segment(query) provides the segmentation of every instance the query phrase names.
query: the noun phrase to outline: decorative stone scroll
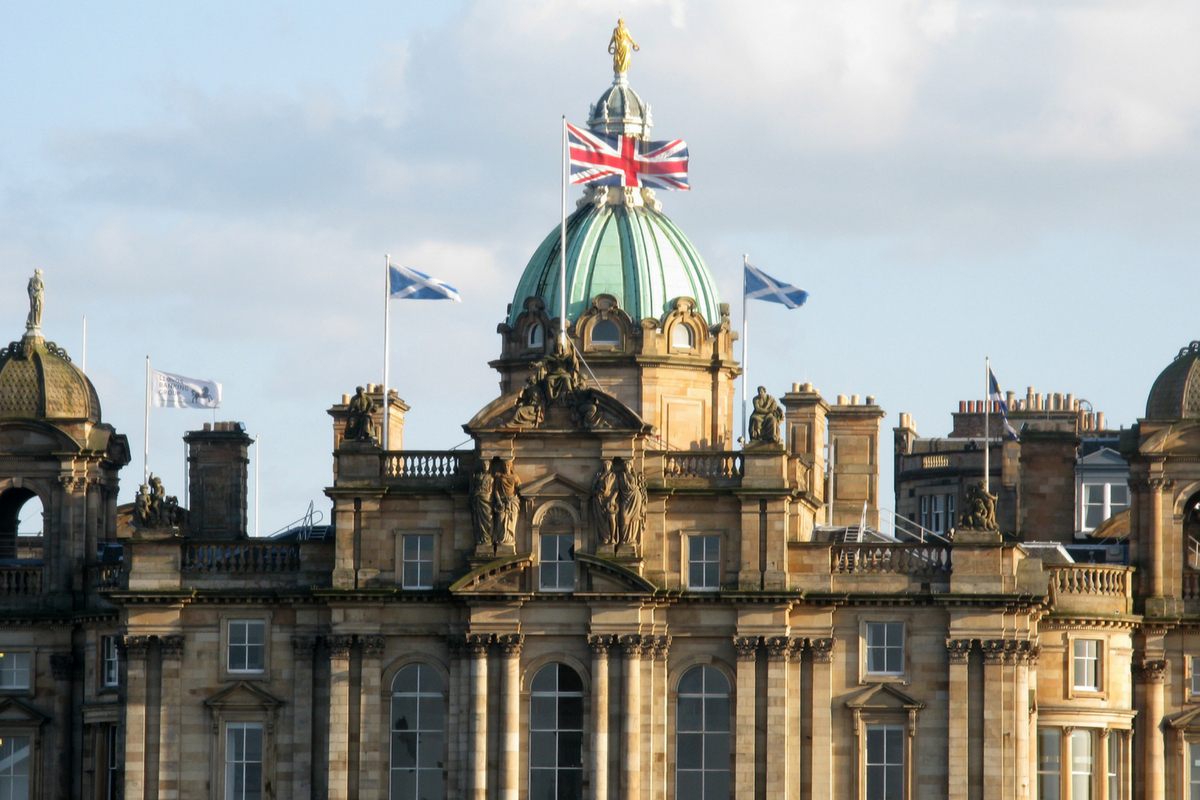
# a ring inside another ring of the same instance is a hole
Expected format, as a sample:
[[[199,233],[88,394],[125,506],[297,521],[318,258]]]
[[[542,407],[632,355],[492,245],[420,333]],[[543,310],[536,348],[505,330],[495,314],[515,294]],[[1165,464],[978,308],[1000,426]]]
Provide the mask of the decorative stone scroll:
[[[147,636],[136,635],[134,636],[125,636],[122,641],[123,648],[128,659],[145,659],[148,651],[151,637]]]
[[[515,633],[510,634],[504,634],[497,637],[497,640],[502,653],[507,656],[520,655],[522,649],[524,638],[524,634]]]
[[[635,634],[619,635],[617,643],[622,652],[623,656],[627,659],[634,659],[640,657],[642,650],[642,636]]]
[[[487,657],[492,638],[490,634],[468,634],[465,638],[465,652],[470,658],[477,659],[482,659]]]
[[[790,660],[792,649],[792,644],[790,638],[785,636],[765,638],[765,645],[767,650],[768,660],[772,662],[786,662]]]
[[[984,663],[987,665],[1000,665],[1004,663],[1008,642],[1003,639],[982,640],[981,645],[983,653]]]
[[[613,642],[614,637],[610,635],[600,635],[592,634],[588,636],[588,644],[593,654],[602,658],[607,658]]]
[[[672,637],[665,635],[658,635],[660,636],[648,637],[653,640],[651,644],[653,659],[660,662],[665,662],[668,658]]]
[[[296,658],[302,658],[311,659],[315,653],[318,641],[316,636],[310,636],[294,635],[292,638],[293,651]]]

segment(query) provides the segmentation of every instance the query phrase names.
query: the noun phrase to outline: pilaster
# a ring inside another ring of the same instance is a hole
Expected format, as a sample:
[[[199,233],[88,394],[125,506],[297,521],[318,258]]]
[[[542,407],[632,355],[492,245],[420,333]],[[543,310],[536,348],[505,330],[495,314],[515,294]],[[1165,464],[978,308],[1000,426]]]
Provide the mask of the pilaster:
[[[354,641],[353,636],[335,635],[326,638],[330,661],[330,699],[328,747],[328,800],[349,800],[350,740],[350,657]]]
[[[1144,767],[1140,780],[1144,794],[1144,800],[1165,800],[1164,741],[1162,726],[1164,714],[1164,686],[1169,668],[1169,661],[1162,659],[1147,659],[1133,669],[1135,681],[1143,685],[1145,697],[1143,713],[1138,715],[1141,722],[1142,760]]]
[[[122,643],[126,658],[127,696],[124,757],[125,761],[125,800],[142,800],[145,796],[146,717],[147,685],[147,656],[150,636],[125,636]]]
[[[490,634],[468,634],[466,644],[467,653],[470,660],[470,714],[471,722],[470,735],[471,739],[468,751],[468,771],[470,778],[468,797],[472,800],[487,800],[487,746],[488,732],[487,709],[488,659],[490,639]]]
[[[948,783],[947,796],[949,800],[964,800],[968,797],[969,765],[968,745],[969,741],[969,663],[972,639],[946,639],[949,665],[948,720],[947,755]]]
[[[1005,640],[983,640],[982,645],[984,663],[983,716],[984,729],[983,734],[983,800],[1001,800],[1004,796],[1003,790],[1006,779],[1004,766],[1006,761],[1003,711],[1004,699],[1004,667],[1006,648]]]
[[[625,675],[622,728],[622,755],[621,800],[640,800],[639,774],[640,760],[641,664],[641,636],[636,634],[619,636],[619,645],[622,652]]]
[[[590,765],[592,796],[592,800],[609,800],[609,657],[609,653],[612,637],[608,635],[589,635],[588,640],[592,655],[592,697]]]
[[[161,659],[161,691],[160,708],[158,800],[177,800],[181,795],[181,755],[179,747],[181,736],[181,708],[182,696],[181,663],[184,654],[185,636],[181,635],[159,636]]]
[[[312,726],[313,664],[317,641],[315,636],[293,636],[293,695],[291,735],[292,739],[292,796],[298,800],[312,800]]]
[[[519,633],[499,635],[498,640],[502,654],[501,691],[503,738],[501,748],[501,800],[518,800],[520,781],[519,769],[520,715],[520,658],[524,636]]]
[[[833,664],[836,639],[823,637],[808,639],[809,651],[812,656],[812,678],[807,706],[810,717],[810,728],[812,740],[810,797],[814,800],[834,797],[832,726],[832,708]]]
[[[736,701],[734,751],[735,755],[734,800],[753,800],[755,796],[755,738],[756,668],[759,637],[735,637],[733,641],[737,660],[736,671]]]
[[[789,745],[787,731],[789,700],[789,690],[787,678],[788,666],[793,648],[791,639],[785,635],[765,639],[768,664],[766,695],[767,707],[767,728],[766,743],[767,755],[766,793],[769,798],[785,797],[789,784],[789,764],[791,752]]]
[[[381,712],[382,704],[382,659],[386,643],[385,637],[378,635],[363,635],[358,637],[361,653],[361,671],[360,682],[358,784],[360,798],[381,796],[388,784],[380,779],[384,776],[384,768],[381,756],[385,751],[385,743],[381,740],[383,721]]]

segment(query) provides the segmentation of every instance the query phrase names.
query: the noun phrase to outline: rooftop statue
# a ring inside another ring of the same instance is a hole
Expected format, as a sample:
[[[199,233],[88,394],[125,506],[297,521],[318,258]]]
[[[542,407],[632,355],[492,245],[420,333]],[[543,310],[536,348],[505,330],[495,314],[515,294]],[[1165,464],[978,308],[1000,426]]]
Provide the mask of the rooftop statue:
[[[182,524],[184,519],[184,511],[179,507],[177,497],[166,495],[160,478],[151,474],[148,484],[143,484],[135,498],[133,514],[133,522],[137,528],[153,528],[176,527]]]
[[[373,423],[371,416],[375,409],[373,401],[366,395],[362,386],[357,386],[355,394],[348,404],[348,413],[343,437],[344,441],[355,441],[375,443],[375,438],[373,432]]]
[[[624,74],[629,70],[632,52],[640,51],[640,47],[633,40],[626,27],[623,19],[619,19],[617,26],[614,30],[608,48],[608,53],[613,54],[613,68],[615,73]]]
[[[40,331],[43,305],[44,284],[41,277],[44,272],[40,269],[36,269],[34,275],[28,283],[28,291],[30,303],[30,309],[27,319],[26,330],[31,333]]]
[[[997,495],[989,493],[984,487],[982,483],[976,483],[968,486],[966,490],[966,506],[961,519],[961,528],[965,530],[988,531],[994,531],[998,530],[995,514]]]
[[[748,428],[749,439],[751,444],[780,444],[779,425],[783,418],[783,412],[775,398],[769,395],[764,386],[759,386],[753,402],[754,410],[750,418]]]

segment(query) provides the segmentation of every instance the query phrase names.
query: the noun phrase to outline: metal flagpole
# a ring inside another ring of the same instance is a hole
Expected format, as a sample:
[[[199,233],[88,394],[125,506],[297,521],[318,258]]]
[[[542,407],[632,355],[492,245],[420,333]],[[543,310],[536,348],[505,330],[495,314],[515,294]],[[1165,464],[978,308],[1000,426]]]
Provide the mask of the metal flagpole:
[[[748,429],[747,424],[747,357],[748,325],[746,296],[747,292],[746,277],[746,265],[748,265],[748,254],[744,254],[743,283],[743,320],[742,343],[742,384],[741,388],[742,422],[743,434],[741,440],[744,447],[747,443]]]
[[[560,341],[565,351],[567,344],[566,326],[567,322],[566,309],[566,246],[567,238],[566,231],[567,209],[567,176],[569,167],[567,125],[564,114],[562,118],[562,131],[561,209],[560,244]]]
[[[990,393],[990,358],[985,356],[985,453],[984,476],[984,488],[985,492],[990,492],[990,408],[991,404]]]
[[[382,409],[381,438],[382,449],[386,452],[388,448],[389,418],[389,394],[388,390],[389,370],[390,311],[390,254],[386,254],[385,259],[385,319],[384,332],[383,397]]]
[[[82,324],[82,348],[81,369],[86,375],[87,351],[87,320],[86,315],[83,315]]]
[[[148,483],[149,422],[150,392],[150,360],[147,354],[146,359],[145,388],[145,395],[144,399],[145,405],[144,432],[144,472],[143,483]]]
[[[260,438],[257,433],[255,436],[255,474],[254,478],[255,494],[254,517],[254,533],[255,537],[260,536],[259,519],[259,498],[260,494],[259,473],[259,463],[261,450],[259,442]]]

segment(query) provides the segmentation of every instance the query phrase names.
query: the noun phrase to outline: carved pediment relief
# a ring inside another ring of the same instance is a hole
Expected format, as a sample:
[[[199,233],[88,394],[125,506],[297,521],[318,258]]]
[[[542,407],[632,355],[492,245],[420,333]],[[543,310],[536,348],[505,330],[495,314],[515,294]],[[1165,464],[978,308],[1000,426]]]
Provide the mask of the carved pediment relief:
[[[535,563],[530,553],[501,558],[478,567],[451,585],[450,592],[458,594],[527,593],[536,589]],[[600,557],[577,552],[575,556],[577,568],[577,584],[579,591],[621,594],[654,594],[656,587],[635,572],[614,561]]]
[[[264,711],[277,709],[286,702],[276,697],[260,687],[252,683],[244,681],[240,681],[204,700],[205,705],[211,708],[226,711],[260,710]]]
[[[567,431],[589,431],[618,430],[650,433],[653,429],[638,414],[612,395],[595,388],[574,388],[556,395],[552,403],[536,380],[519,390],[498,398],[483,408],[465,427],[468,432],[491,430],[519,431],[526,430]]]

